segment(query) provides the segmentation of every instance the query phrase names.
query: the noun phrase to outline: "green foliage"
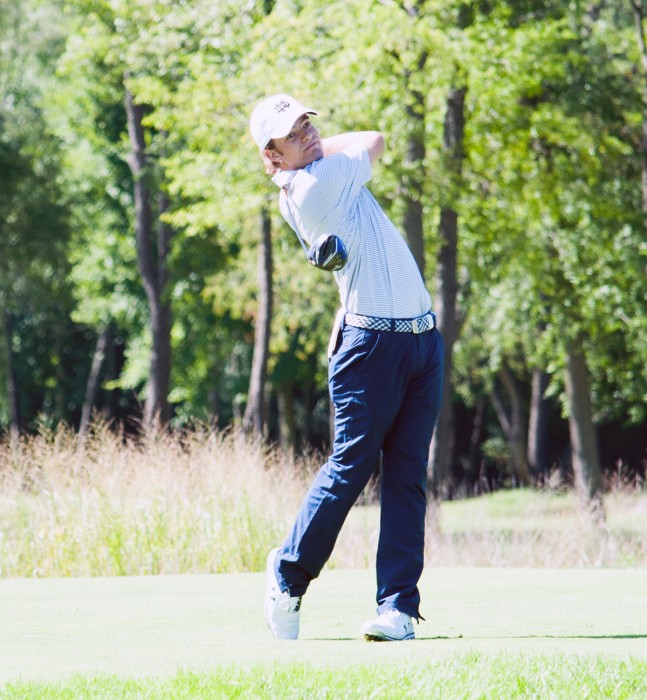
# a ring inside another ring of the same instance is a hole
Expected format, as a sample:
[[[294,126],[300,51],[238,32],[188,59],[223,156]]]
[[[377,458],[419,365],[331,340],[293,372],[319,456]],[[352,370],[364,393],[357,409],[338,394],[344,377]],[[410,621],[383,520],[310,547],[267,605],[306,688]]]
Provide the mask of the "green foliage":
[[[274,304],[269,369],[270,389],[308,388],[299,416],[326,397],[325,346],[337,300],[332,280],[306,265],[296,239],[278,213],[276,188],[265,174],[248,131],[248,116],[256,100],[273,91],[290,91],[319,109],[323,136],[346,130],[379,128],[387,137],[387,152],[374,173],[371,188],[396,223],[411,199],[422,202],[427,279],[433,279],[439,207],[451,204],[459,214],[461,336],[455,350],[455,396],[469,407],[488,395],[501,368],[509,368],[524,383],[535,367],[552,374],[551,394],[562,396],[565,342],[584,337],[597,420],[636,424],[645,419],[647,331],[644,223],[640,190],[643,87],[633,19],[628,7],[556,2],[374,2],[265,2],[141,0],[32,0],[27,4],[2,0],[0,52],[0,170],[1,176],[0,303],[15,315],[20,334],[10,340],[21,358],[19,377],[23,393],[36,397],[24,410],[33,418],[49,400],[69,420],[82,398],[94,337],[110,323],[126,344],[126,365],[118,368],[108,387],[138,391],[145,385],[150,348],[148,311],[137,268],[124,99],[126,86],[147,109],[146,132],[151,182],[172,201],[164,219],[174,230],[167,290],[174,317],[171,397],[177,425],[203,419],[231,425],[245,400],[258,295],[256,273],[261,208],[269,206],[272,218]],[[460,178],[447,164],[442,145],[446,99],[451,86],[466,88],[465,158]],[[58,329],[52,348],[71,346],[66,334],[78,340],[73,351],[48,354],[45,342],[23,336],[28,327],[41,339]],[[66,396],[50,397],[69,363],[78,368]],[[406,153],[413,135],[424,145],[424,157]],[[0,424],[8,422],[2,397]]]
[[[50,6],[37,3],[22,4],[8,1],[1,4],[1,12],[4,29],[0,43],[0,309],[2,327],[0,334],[0,376],[4,387],[10,352],[14,376],[21,389],[17,396],[19,417],[26,427],[40,412],[58,419],[74,411],[80,400],[78,389],[71,380],[69,369],[77,360],[74,336],[77,331],[67,320],[72,306],[71,289],[67,278],[70,266],[67,254],[70,237],[70,210],[63,184],[63,144],[48,122],[46,84],[51,75],[51,63],[60,51],[61,38],[57,14]],[[0,424],[7,424],[9,412],[7,393],[0,393]],[[35,53],[28,50],[35,36],[38,48]]]
[[[465,304],[474,329],[494,319],[496,332],[483,339],[466,328],[465,353],[459,353],[459,372],[471,373],[469,363],[476,345],[482,345],[479,354],[495,371],[502,361],[513,366],[521,348],[532,366],[547,367],[559,382],[565,340],[582,334],[590,340],[586,353],[594,376],[596,406],[608,417],[639,419],[644,416],[645,378],[639,367],[647,358],[640,350],[637,355],[635,334],[642,336],[642,322],[628,319],[644,317],[645,279],[640,250],[645,228],[638,212],[639,179],[624,111],[635,109],[637,92],[622,74],[628,57],[615,53],[602,24],[585,30],[580,24],[583,14],[564,11],[561,15],[512,25],[490,24],[472,31],[470,48],[475,59],[469,74],[470,115],[468,121],[469,190],[465,203],[464,256],[471,282]],[[508,321],[505,329],[496,326],[496,297],[504,301],[501,309]],[[627,302],[633,309],[628,315],[622,308]]]

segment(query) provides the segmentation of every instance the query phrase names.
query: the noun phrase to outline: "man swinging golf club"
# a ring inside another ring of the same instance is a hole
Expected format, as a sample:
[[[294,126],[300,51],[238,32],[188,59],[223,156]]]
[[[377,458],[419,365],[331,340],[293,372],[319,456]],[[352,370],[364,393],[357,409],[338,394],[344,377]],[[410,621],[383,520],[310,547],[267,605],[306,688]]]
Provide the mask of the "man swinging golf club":
[[[383,136],[375,131],[345,133],[322,139],[310,116],[318,113],[287,94],[276,94],[260,102],[252,113],[250,127],[267,171],[280,189],[280,212],[299,237],[311,244],[324,236],[340,239],[340,255],[333,272],[339,291],[341,304],[329,345],[329,388],[335,411],[335,435],[332,453],[320,470],[305,497],[290,533],[281,547],[271,551],[267,560],[266,620],[273,635],[279,639],[298,639],[302,598],[330,556],[345,518],[381,461],[381,520],[376,562],[377,582],[377,617],[363,625],[361,634],[368,640],[395,641],[415,638],[412,619],[420,619],[418,583],[423,567],[428,451],[442,396],[443,343],[431,307],[431,299],[407,244],[365,186],[385,148]]]

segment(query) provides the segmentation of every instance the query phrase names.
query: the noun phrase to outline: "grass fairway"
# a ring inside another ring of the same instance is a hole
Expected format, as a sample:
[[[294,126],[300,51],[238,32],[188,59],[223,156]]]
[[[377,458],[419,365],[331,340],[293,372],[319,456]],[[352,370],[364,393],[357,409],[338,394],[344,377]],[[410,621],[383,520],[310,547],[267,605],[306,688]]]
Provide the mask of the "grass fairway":
[[[425,621],[416,627],[417,641],[397,644],[368,644],[357,638],[361,623],[373,614],[374,579],[372,571],[327,570],[312,586],[303,604],[301,640],[294,642],[272,641],[262,616],[263,574],[108,578],[0,580],[0,698],[30,698],[348,697],[420,697],[503,698],[512,697],[599,698],[647,698],[647,571],[643,570],[454,568],[427,570],[421,583]]]

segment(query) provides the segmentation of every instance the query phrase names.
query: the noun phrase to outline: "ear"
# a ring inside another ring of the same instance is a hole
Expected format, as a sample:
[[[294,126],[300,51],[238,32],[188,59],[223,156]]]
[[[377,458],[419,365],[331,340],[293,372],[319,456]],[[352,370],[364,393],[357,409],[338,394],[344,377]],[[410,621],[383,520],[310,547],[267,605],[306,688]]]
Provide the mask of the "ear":
[[[266,173],[273,176],[281,170],[280,154],[278,154],[274,149],[265,149],[260,152]]]
[[[277,165],[282,162],[282,158],[280,153],[274,149],[264,149],[264,158]]]

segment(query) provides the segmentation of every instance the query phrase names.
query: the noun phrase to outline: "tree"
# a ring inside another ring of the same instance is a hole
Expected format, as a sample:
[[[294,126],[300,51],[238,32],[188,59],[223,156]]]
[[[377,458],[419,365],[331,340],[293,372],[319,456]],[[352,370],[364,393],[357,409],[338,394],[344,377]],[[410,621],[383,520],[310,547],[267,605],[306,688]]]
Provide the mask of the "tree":
[[[439,228],[440,241],[436,277],[436,304],[439,326],[443,335],[445,350],[443,377],[444,390],[442,403],[430,449],[430,466],[432,490],[437,497],[448,487],[454,450],[453,399],[453,349],[458,333],[457,303],[458,287],[458,215],[456,203],[460,190],[460,181],[463,157],[465,87],[453,87],[448,97],[443,142],[443,149],[446,156],[445,172],[450,183],[445,199],[441,205]]]
[[[643,212],[647,215],[647,45],[645,37],[645,11],[640,0],[629,0],[633,14],[636,32],[636,37],[639,51],[641,75],[641,89],[643,105],[642,126],[642,136],[640,144],[640,149],[642,157],[641,177],[642,187],[642,202]]]
[[[499,239],[471,255],[486,263],[499,280],[513,272],[519,280],[522,272],[531,282],[529,318],[534,329],[527,337],[535,343],[526,347],[529,361],[550,372],[555,382],[566,384],[565,409],[570,421],[575,466],[588,499],[593,498],[600,485],[600,464],[594,435],[596,372],[608,365],[608,339],[622,332],[614,315],[607,312],[610,298],[629,303],[627,279],[610,260],[618,229],[632,224],[631,167],[623,137],[627,127],[619,104],[632,104],[630,90],[620,80],[604,39],[587,23],[579,10],[554,16],[551,9],[541,21],[508,27],[503,31],[515,34],[515,43],[503,37],[485,42],[490,58],[483,56],[482,75],[470,85],[481,107],[473,117],[474,130],[470,136],[471,173],[478,174],[479,184],[474,183],[481,230],[498,227]],[[514,72],[494,85],[486,82],[491,67],[514,66]],[[637,239],[628,230],[627,270],[634,270]],[[629,177],[624,181],[618,174],[624,170]],[[472,267],[473,279],[478,280],[479,272]],[[503,255],[507,251],[514,253],[507,261]],[[542,52],[538,63],[533,52]]]
[[[455,430],[447,434],[443,412],[436,434],[447,462],[440,470],[432,449],[432,472],[442,476],[448,496],[464,481],[476,487],[482,469],[495,468],[497,479],[523,483],[526,465],[533,477],[549,473],[571,432],[577,470],[591,485],[625,450],[594,439],[596,430],[644,425],[647,331],[644,264],[645,89],[642,3],[612,3],[416,1],[329,3],[138,0],[77,0],[67,3],[1,0],[1,162],[0,371],[9,388],[0,398],[0,422],[28,427],[62,418],[86,426],[93,409],[119,420],[141,417],[136,394],[154,386],[151,376],[167,377],[147,401],[146,421],[165,396],[174,426],[205,420],[224,427],[244,419],[286,446],[326,445],[328,430],[325,347],[338,297],[331,279],[307,266],[294,236],[277,212],[275,187],[264,174],[248,131],[249,111],[258,97],[284,89],[319,107],[324,134],[376,127],[386,135],[388,147],[374,173],[371,189],[404,235],[429,281],[448,347],[446,400],[454,411]],[[270,252],[274,273],[270,290],[267,266]]]
[[[253,433],[257,438],[262,439],[263,435],[265,407],[264,405],[272,310],[272,255],[271,232],[271,216],[265,207],[261,212],[260,222],[261,238],[259,247],[258,272],[258,284],[259,288],[258,311],[255,326],[255,337],[248,399],[243,419],[242,427],[246,433]]]
[[[76,6],[83,15],[82,33],[86,42],[71,47],[71,52],[84,55],[91,60],[82,63],[90,72],[104,70],[111,76],[112,100],[120,98],[124,115],[123,126],[130,143],[130,154],[123,156],[130,167],[134,207],[133,225],[138,267],[147,301],[149,320],[149,341],[140,345],[148,345],[149,359],[146,375],[147,394],[143,414],[144,424],[149,426],[156,420],[166,423],[171,417],[169,398],[171,378],[171,338],[172,322],[169,259],[174,231],[165,217],[171,206],[169,195],[164,185],[164,169],[158,164],[166,155],[171,140],[166,130],[156,129],[146,121],[152,110],[150,102],[175,90],[178,66],[175,56],[163,38],[166,29],[171,42],[188,39],[190,46],[191,34],[182,23],[190,20],[185,12],[173,17],[171,5],[163,1],[134,3],[127,7],[118,2],[99,5],[89,0],[78,0]],[[141,35],[154,33],[160,41],[141,41]],[[100,83],[95,93],[105,95],[105,89]],[[175,33],[170,32],[178,18],[180,22]],[[118,131],[114,136],[121,141],[124,131]]]
[[[67,388],[62,382],[54,384],[63,360],[63,333],[69,332],[68,317],[70,306],[69,289],[66,280],[68,267],[65,254],[68,212],[60,181],[62,155],[60,143],[44,119],[43,94],[47,79],[52,77],[47,66],[58,52],[58,36],[56,24],[52,30],[37,28],[24,6],[6,0],[2,3],[0,14],[5,31],[0,42],[0,225],[0,308],[2,315],[0,342],[3,357],[0,363],[7,385],[6,399],[0,402],[0,414],[6,406],[11,433],[15,436],[34,416],[34,411],[53,417],[70,398],[63,395]],[[41,45],[37,55],[30,54],[28,37],[36,36]],[[53,393],[48,396],[48,382]]]
[[[550,438],[549,425],[549,403],[545,395],[549,384],[549,375],[543,370],[535,368],[532,373],[527,439],[528,448],[527,457],[527,462],[532,475],[538,482],[548,474],[551,466],[548,443]]]
[[[148,301],[152,341],[144,418],[144,425],[150,427],[157,421],[166,424],[171,416],[168,398],[170,382],[171,348],[171,307],[166,297],[168,277],[167,261],[171,240],[172,230],[161,218],[169,208],[168,197],[162,192],[158,193],[159,208],[157,232],[153,223],[151,181],[148,163],[149,159],[144,126],[145,106],[136,104],[130,90],[125,88],[125,103],[131,150],[128,162],[133,176],[135,211],[135,232],[138,266]]]

